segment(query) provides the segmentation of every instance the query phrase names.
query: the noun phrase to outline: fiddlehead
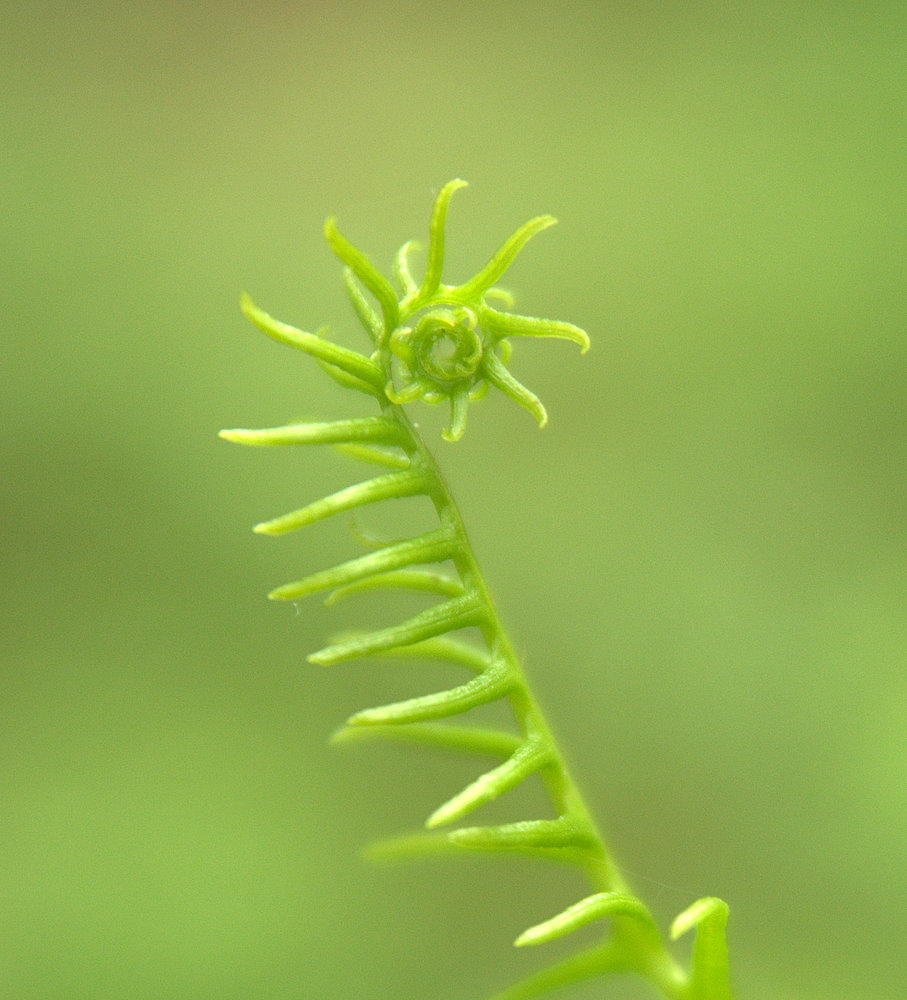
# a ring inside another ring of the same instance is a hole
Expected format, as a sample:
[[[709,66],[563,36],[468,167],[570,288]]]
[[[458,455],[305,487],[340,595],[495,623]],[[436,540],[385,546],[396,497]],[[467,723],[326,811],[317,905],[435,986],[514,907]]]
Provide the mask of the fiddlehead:
[[[432,812],[425,824],[430,832],[378,846],[384,855],[470,850],[517,853],[575,864],[586,872],[596,892],[523,933],[514,941],[519,947],[543,944],[596,920],[608,918],[612,927],[603,944],[549,968],[499,995],[498,1000],[528,1000],[569,982],[614,971],[634,972],[649,979],[673,1000],[730,1000],[724,939],[725,905],[716,899],[699,900],[674,922],[673,937],[697,927],[691,971],[684,973],[671,956],[650,913],[623,882],[571,778],[500,621],[447,486],[433,458],[402,406],[417,399],[450,402],[450,422],[443,436],[454,441],[464,434],[468,404],[494,386],[532,413],[542,426],[548,418],[539,399],[507,370],[511,337],[558,337],[588,348],[587,333],[572,324],[511,313],[512,298],[495,286],[527,241],[556,220],[540,215],[517,230],[474,277],[456,286],[442,283],[445,223],[450,198],[465,183],[455,179],[440,191],[432,213],[425,271],[421,283],[413,279],[409,259],[417,244],[407,243],[396,255],[392,273],[399,290],[328,219],[324,233],[331,248],[345,265],[344,281],[352,306],[373,345],[370,355],[360,354],[271,318],[244,295],[241,309],[263,332],[316,358],[326,373],[342,385],[376,398],[379,415],[258,430],[223,430],[222,438],[248,445],[332,444],[353,457],[382,469],[377,475],[254,527],[258,533],[280,536],[330,516],[388,499],[425,495],[437,513],[437,527],[418,535],[371,547],[365,554],[276,588],[270,598],[292,601],[317,592],[328,592],[327,603],[375,590],[410,590],[438,598],[427,609],[398,624],[345,637],[308,656],[311,662],[328,665],[364,656],[418,657],[450,663],[466,673],[463,681],[450,689],[356,712],[334,738],[339,742],[368,736],[399,739],[497,758],[498,763]],[[499,825],[449,827],[536,774],[544,780],[557,816]],[[484,703],[507,699],[520,734],[453,724],[448,720]],[[466,628],[478,633],[482,641],[475,644],[461,634]],[[453,574],[436,568],[450,561]]]

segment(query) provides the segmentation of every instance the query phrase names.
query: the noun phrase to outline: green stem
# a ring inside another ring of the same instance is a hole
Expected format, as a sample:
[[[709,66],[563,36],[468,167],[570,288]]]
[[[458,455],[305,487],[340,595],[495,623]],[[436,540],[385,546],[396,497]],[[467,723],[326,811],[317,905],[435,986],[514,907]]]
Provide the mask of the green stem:
[[[524,736],[540,738],[550,750],[551,761],[541,773],[558,815],[571,817],[587,834],[589,845],[576,861],[585,871],[595,892],[631,895],[631,891],[612,858],[601,833],[567,765],[539,704],[528,685],[522,666],[499,615],[469,540],[461,514],[436,460],[412,422],[399,406],[389,407],[391,417],[404,429],[413,444],[409,459],[435,482],[432,499],[441,523],[453,529],[459,541],[455,564],[466,590],[479,594],[486,613],[480,630],[490,649],[496,649],[505,660],[516,682],[507,696]],[[687,975],[669,951],[661,934],[632,917],[614,915],[611,939],[615,951],[623,954],[623,967],[650,980],[668,1000],[685,1000],[689,995]]]

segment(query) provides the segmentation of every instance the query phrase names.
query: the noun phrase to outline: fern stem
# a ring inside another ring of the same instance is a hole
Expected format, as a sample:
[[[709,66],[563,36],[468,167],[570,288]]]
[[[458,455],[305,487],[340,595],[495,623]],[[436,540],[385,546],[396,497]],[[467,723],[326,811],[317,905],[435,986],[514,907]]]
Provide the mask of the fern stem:
[[[571,817],[585,830],[588,844],[578,857],[594,889],[599,893],[632,895],[631,890],[613,860],[602,835],[570,771],[544,714],[527,681],[520,661],[499,615],[471,544],[460,512],[436,460],[413,423],[401,407],[393,406],[386,415],[396,421],[411,443],[407,450],[412,464],[422,468],[434,485],[431,497],[440,520],[458,541],[453,560],[467,591],[479,594],[484,613],[480,629],[488,646],[504,659],[515,682],[507,696],[524,736],[536,739],[548,749],[549,763],[540,772],[558,815]],[[637,918],[614,914],[611,940],[626,963],[626,967],[651,980],[669,1000],[684,1000],[687,996],[687,977],[670,952],[654,924],[642,925]]]

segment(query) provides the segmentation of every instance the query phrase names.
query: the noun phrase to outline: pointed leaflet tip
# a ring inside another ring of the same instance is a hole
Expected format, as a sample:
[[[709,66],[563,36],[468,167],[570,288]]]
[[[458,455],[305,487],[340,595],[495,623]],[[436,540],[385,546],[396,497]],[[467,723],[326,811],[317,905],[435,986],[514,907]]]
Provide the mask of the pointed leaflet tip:
[[[443,268],[446,215],[451,197],[459,189],[468,186],[467,182],[460,179],[454,179],[446,184],[439,193],[434,204],[430,225],[430,239],[425,276],[419,294],[426,297],[431,295],[439,288]]]
[[[545,742],[537,738],[528,740],[519,747],[507,761],[481,776],[436,810],[426,821],[426,827],[430,829],[456,821],[479,806],[495,799],[520,783],[551,760],[550,750]]]
[[[530,220],[517,230],[499,249],[480,272],[471,279],[453,290],[458,300],[468,301],[479,297],[493,286],[510,266],[522,248],[534,235],[555,224],[557,220],[548,214]]]
[[[648,910],[640,900],[626,894],[613,892],[601,892],[587,897],[546,921],[529,928],[515,940],[514,945],[518,947],[539,945],[561,937],[593,921],[614,915],[634,917],[644,922],[651,930],[655,929],[654,922]]]
[[[399,317],[397,295],[389,281],[376,269],[367,256],[350,243],[336,228],[336,218],[332,216],[327,219],[324,226],[324,236],[335,255],[354,272],[379,302],[382,311],[385,331],[389,332],[397,327]]]
[[[373,442],[385,445],[405,447],[413,442],[410,435],[402,425],[386,418],[378,416],[319,423],[302,423],[273,428],[255,429],[227,429],[219,432],[220,437],[231,442],[254,446],[280,446],[296,444],[343,444]]]
[[[388,473],[346,488],[295,511],[255,526],[254,531],[264,534],[277,535],[296,530],[337,513],[344,512],[386,499],[407,497],[429,492],[433,482],[418,469]]]
[[[547,413],[543,405],[536,395],[514,378],[502,362],[493,351],[486,351],[482,361],[482,367],[488,381],[494,385],[508,396],[535,416],[540,428],[545,426],[547,422]]]
[[[716,897],[706,897],[695,902],[678,916],[672,924],[670,934],[673,941],[695,926],[696,932],[693,948],[689,985],[689,997],[695,1000],[732,1000],[729,973],[728,951],[725,931],[728,915],[728,905]]]
[[[396,543],[277,588],[269,593],[268,597],[273,600],[292,600],[323,590],[330,590],[384,572],[423,562],[441,562],[450,557],[457,548],[459,543],[446,528],[440,528],[428,533]]]
[[[473,678],[464,685],[433,694],[358,712],[347,720],[348,726],[399,724],[406,724],[450,717],[499,698],[512,688],[516,682],[511,672],[502,664],[498,664]]]
[[[595,836],[584,823],[573,817],[564,815],[555,820],[532,820],[497,826],[463,828],[452,831],[449,835],[451,841],[465,847],[482,850],[496,851],[567,848],[587,849],[595,844]]]
[[[481,623],[487,612],[481,601],[470,593],[433,606],[397,625],[361,635],[322,649],[308,656],[309,662],[325,665],[330,665],[355,658],[383,653],[451,631]],[[367,724],[375,722],[396,721],[375,715],[381,709],[362,712],[348,720],[349,724]]]
[[[450,442],[455,442],[461,439],[465,431],[469,398],[469,389],[465,387],[459,387],[454,389],[450,398],[451,413],[449,427],[441,432],[444,439]]]
[[[223,429],[218,432],[218,437],[232,443],[246,443],[245,438],[250,432],[248,429],[233,428],[235,429]]]
[[[326,362],[347,373],[351,376],[380,390],[384,381],[383,371],[378,364],[365,356],[275,319],[255,305],[247,294],[243,293],[240,302],[242,313],[260,329],[275,340],[298,348],[320,360]]]
[[[704,897],[695,902],[677,916],[672,923],[670,930],[671,940],[676,940],[690,930],[706,921],[718,924],[725,924],[727,920],[729,909],[726,903],[717,897]]]
[[[520,315],[496,310],[484,302],[479,311],[479,320],[483,327],[491,332],[497,337],[522,336],[567,339],[579,345],[584,355],[590,347],[589,335],[582,329],[570,323]]]
[[[371,843],[363,851],[363,856],[369,861],[382,864],[387,864],[419,857],[429,857],[441,855],[461,854],[462,852],[443,835],[426,834],[423,832]]]

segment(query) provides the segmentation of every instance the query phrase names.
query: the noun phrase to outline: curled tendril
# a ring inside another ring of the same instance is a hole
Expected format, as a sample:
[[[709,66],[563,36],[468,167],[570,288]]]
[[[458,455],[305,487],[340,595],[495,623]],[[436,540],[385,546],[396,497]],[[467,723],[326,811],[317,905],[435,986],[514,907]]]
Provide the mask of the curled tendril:
[[[488,355],[496,352],[499,365],[510,358],[510,345],[506,341],[496,342],[479,327],[476,312],[464,306],[432,308],[422,315],[414,326],[400,327],[390,337],[390,350],[396,362],[392,369],[398,385],[391,378],[385,387],[385,393],[392,402],[399,404],[420,398],[432,404],[449,397],[451,405],[451,419],[449,428],[441,433],[448,440],[457,441],[465,430],[466,409],[469,401],[483,397],[488,389]]]
[[[242,307],[247,316],[271,337],[298,347],[317,358],[327,373],[346,387],[355,388],[398,406],[419,399],[432,403],[449,400],[452,416],[443,437],[457,441],[465,431],[468,402],[482,397],[492,385],[533,414],[541,427],[548,421],[545,409],[538,397],[514,377],[506,367],[511,355],[510,337],[549,337],[570,340],[588,351],[589,339],[584,330],[570,323],[511,313],[511,294],[495,286],[528,240],[557,221],[547,214],[530,220],[509,237],[479,272],[461,285],[442,283],[446,216],[450,198],[466,182],[456,179],[442,187],[432,210],[425,274],[418,284],[410,271],[409,256],[419,246],[410,240],[396,254],[392,273],[400,292],[369,260],[338,231],[333,217],[327,220],[324,231],[327,242],[346,267],[343,281],[355,312],[375,346],[370,358],[274,319],[243,296]]]
[[[422,377],[442,392],[449,386],[468,383],[474,379],[482,360],[484,345],[477,329],[477,317],[473,311],[465,307],[432,309],[420,318],[414,329],[410,327],[399,328],[393,333],[390,343],[391,351],[405,363],[415,378]]]
[[[446,216],[450,198],[466,182],[454,179],[442,188],[433,207],[425,275],[418,284],[410,272],[409,255],[418,245],[411,241],[399,249],[392,272],[401,293],[374,267],[365,255],[340,235],[332,218],[328,220],[324,231],[329,245],[347,266],[346,286],[357,315],[377,347],[372,358],[385,372],[384,395],[395,405],[421,399],[432,404],[448,399],[452,411],[449,425],[442,435],[449,440],[458,440],[465,431],[468,402],[482,397],[492,385],[532,413],[543,427],[548,418],[540,399],[514,377],[506,367],[511,354],[509,337],[553,337],[575,341],[585,353],[589,346],[588,334],[574,324],[521,315],[492,307],[490,299],[507,308],[513,303],[509,294],[494,286],[530,238],[557,221],[550,216],[540,216],[527,222],[510,237],[475,276],[460,285],[442,284]],[[368,291],[377,301],[381,313],[375,311],[365,295]]]

